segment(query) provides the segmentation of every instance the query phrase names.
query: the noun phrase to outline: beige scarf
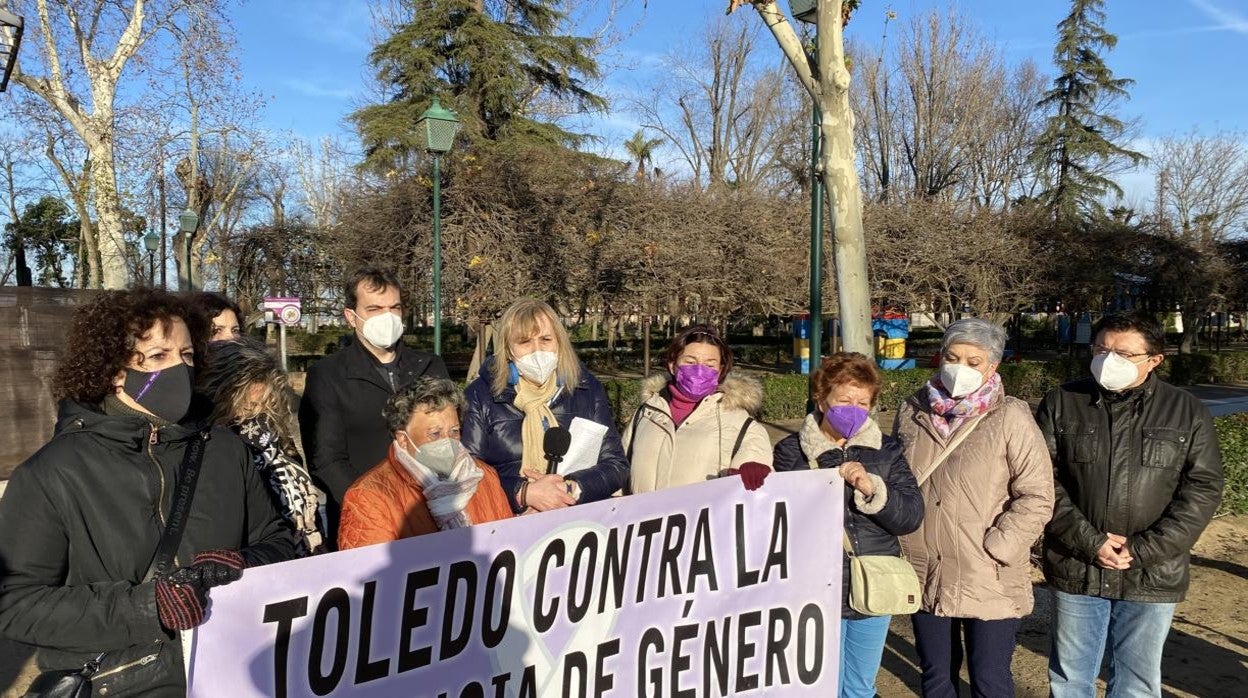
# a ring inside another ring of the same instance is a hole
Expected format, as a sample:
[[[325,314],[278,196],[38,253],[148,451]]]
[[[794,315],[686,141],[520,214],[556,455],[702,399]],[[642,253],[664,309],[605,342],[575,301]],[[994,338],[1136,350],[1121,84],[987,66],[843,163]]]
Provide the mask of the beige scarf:
[[[537,386],[522,377],[515,386],[516,395],[512,404],[524,414],[522,429],[522,453],[521,474],[526,470],[545,472],[546,461],[543,449],[544,431],[548,427],[557,425],[557,419],[548,405],[559,389],[556,373],[552,373],[543,386]]]

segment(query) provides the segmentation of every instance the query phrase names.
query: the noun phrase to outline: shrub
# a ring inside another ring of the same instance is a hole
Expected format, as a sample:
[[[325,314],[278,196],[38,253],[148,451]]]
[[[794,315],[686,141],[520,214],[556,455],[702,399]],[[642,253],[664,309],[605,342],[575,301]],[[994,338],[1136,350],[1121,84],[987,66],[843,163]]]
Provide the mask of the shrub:
[[[1215,426],[1224,466],[1225,484],[1222,500],[1217,512],[1218,515],[1231,514],[1248,514],[1248,412],[1215,418]]]
[[[921,387],[934,373],[934,369],[924,367],[911,369],[883,371],[883,383],[881,393],[877,402],[879,409],[891,411],[897,409],[901,404]]]
[[[1017,363],[1002,363],[998,369],[1002,379],[1005,392],[1009,395],[1025,400],[1038,400],[1051,390],[1069,381],[1079,377],[1085,373],[1083,361],[1072,357],[1064,357],[1046,362],[1025,361]]]
[[[798,419],[805,417],[808,398],[809,378],[803,374],[766,374],[760,377],[763,386],[764,400],[761,416],[764,420],[771,421]]]
[[[624,379],[602,378],[601,380],[614,416],[617,428],[622,432],[627,422],[633,415],[640,403],[641,379]]]

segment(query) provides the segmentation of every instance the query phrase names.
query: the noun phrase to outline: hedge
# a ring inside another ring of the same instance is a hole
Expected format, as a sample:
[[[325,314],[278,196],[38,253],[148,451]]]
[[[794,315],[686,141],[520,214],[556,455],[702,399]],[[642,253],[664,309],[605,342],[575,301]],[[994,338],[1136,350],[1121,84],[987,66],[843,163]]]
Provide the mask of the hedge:
[[[1248,413],[1239,413],[1214,419],[1224,467],[1225,484],[1222,501],[1217,511],[1217,515],[1232,514],[1242,515],[1248,513]]]

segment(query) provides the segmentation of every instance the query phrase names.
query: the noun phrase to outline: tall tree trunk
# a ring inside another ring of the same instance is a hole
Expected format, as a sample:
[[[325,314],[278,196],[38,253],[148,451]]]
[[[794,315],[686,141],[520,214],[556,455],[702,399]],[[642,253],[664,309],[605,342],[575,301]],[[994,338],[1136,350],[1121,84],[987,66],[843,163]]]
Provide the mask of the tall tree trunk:
[[[110,140],[93,138],[86,140],[92,161],[89,171],[92,198],[97,218],[96,227],[96,240],[103,289],[124,289],[130,282],[124,236],[121,205],[116,184],[113,144]]]
[[[814,71],[797,34],[777,2],[753,2],[753,6],[771,32],[802,83],[821,110],[822,158],[823,175],[828,203],[833,213],[833,248],[841,325],[845,350],[873,356],[874,348],[870,318],[870,297],[862,219],[861,190],[854,162],[853,117],[849,102],[850,75],[846,67],[843,39],[844,4],[843,0],[818,0],[818,72]]]
[[[873,356],[874,348],[870,313],[871,307],[865,239],[862,221],[861,189],[856,166],[853,140],[854,120],[849,101],[850,75],[846,67],[843,41],[842,2],[834,0],[819,0],[818,51],[823,87],[820,99],[823,176],[828,206],[832,212],[834,255],[841,327],[846,351]]]

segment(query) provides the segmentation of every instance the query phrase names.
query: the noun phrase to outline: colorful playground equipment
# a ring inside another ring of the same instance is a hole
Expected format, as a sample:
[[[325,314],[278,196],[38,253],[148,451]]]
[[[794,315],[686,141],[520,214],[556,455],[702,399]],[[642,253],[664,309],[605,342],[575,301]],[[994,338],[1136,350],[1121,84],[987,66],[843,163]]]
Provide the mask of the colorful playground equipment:
[[[872,330],[875,338],[877,364],[884,370],[894,370],[915,368],[914,358],[906,358],[906,344],[910,331],[909,317],[906,313],[890,310],[873,315]]]

